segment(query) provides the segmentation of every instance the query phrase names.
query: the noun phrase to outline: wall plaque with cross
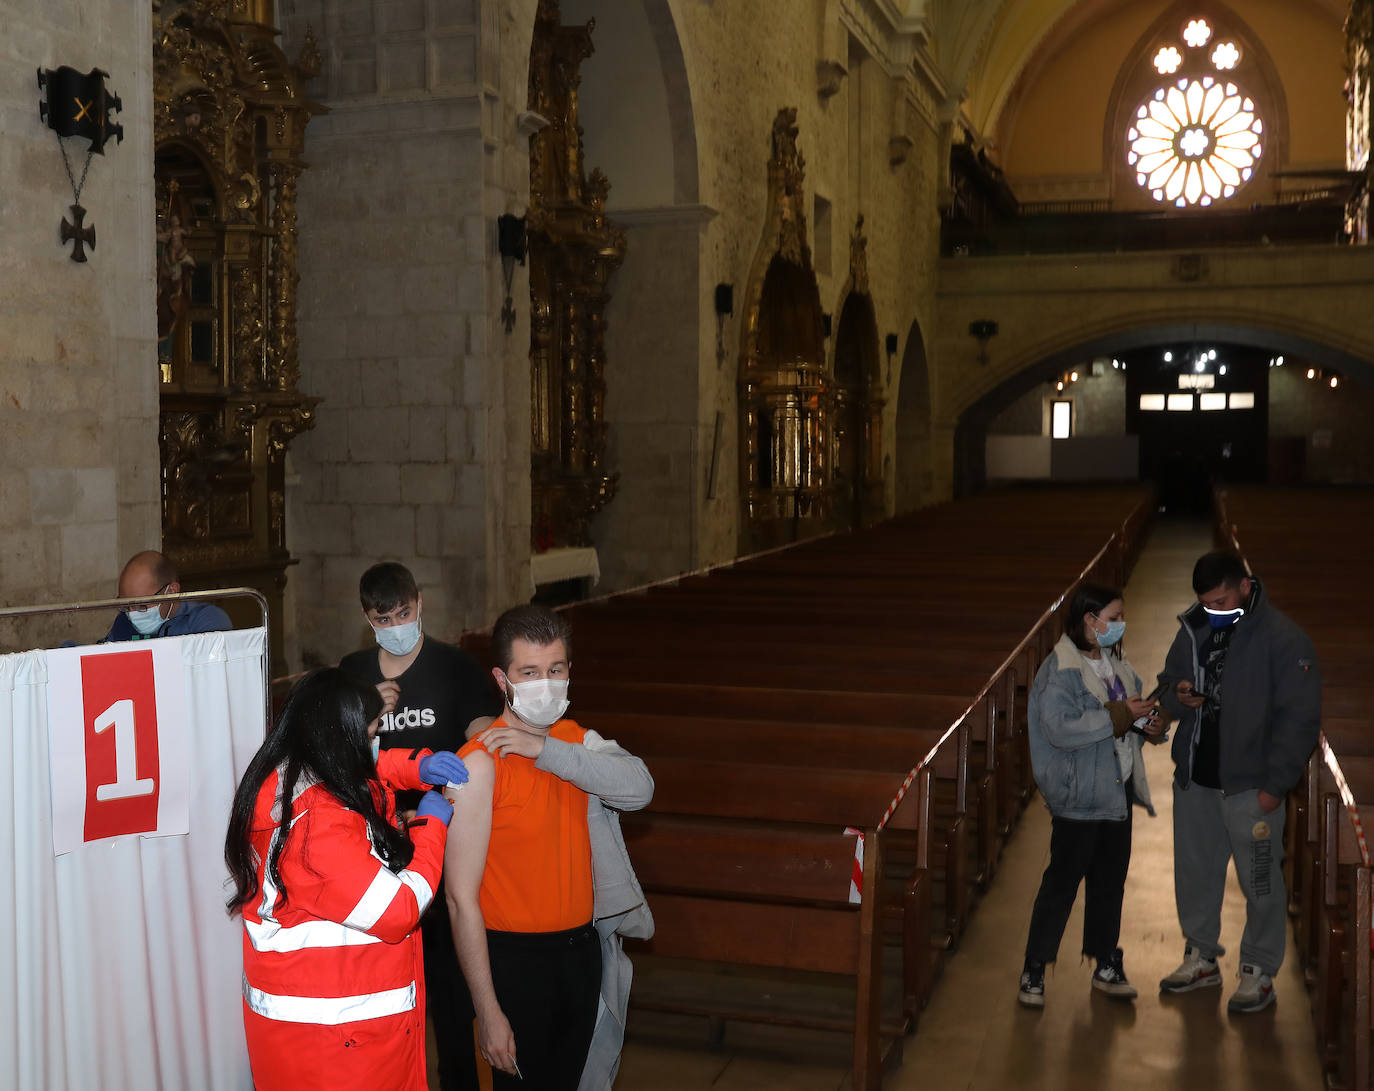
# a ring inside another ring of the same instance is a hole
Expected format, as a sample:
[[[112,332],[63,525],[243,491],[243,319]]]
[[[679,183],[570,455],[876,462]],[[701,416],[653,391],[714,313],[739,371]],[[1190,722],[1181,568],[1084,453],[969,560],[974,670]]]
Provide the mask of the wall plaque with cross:
[[[86,210],[78,204],[70,206],[75,224],[70,224],[64,216],[60,229],[60,242],[64,245],[68,242],[74,242],[73,251],[70,256],[72,261],[84,263],[88,260],[84,247],[88,246],[93,250],[96,244],[96,236],[94,226],[82,226]]]

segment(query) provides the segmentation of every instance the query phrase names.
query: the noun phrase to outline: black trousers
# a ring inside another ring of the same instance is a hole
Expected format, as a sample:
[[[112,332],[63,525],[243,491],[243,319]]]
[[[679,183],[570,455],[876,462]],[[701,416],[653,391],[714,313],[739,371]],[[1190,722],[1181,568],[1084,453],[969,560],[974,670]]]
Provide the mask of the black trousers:
[[[1130,862],[1132,829],[1131,806],[1122,821],[1079,821],[1053,817],[1049,862],[1034,903],[1025,955],[1026,963],[1050,963],[1057,959],[1058,949],[1081,882],[1086,885],[1082,954],[1097,959],[1110,959],[1119,943],[1124,885]]]
[[[441,1091],[479,1091],[473,1028],[475,1014],[469,991],[454,948],[449,914],[440,888],[436,903],[421,919],[427,1010],[434,1027],[440,1086]]]
[[[590,924],[575,929],[551,933],[487,932],[492,979],[498,1001],[511,1026],[522,1079],[493,1070],[493,1091],[577,1091],[597,1019],[601,977],[601,954],[598,934]]]

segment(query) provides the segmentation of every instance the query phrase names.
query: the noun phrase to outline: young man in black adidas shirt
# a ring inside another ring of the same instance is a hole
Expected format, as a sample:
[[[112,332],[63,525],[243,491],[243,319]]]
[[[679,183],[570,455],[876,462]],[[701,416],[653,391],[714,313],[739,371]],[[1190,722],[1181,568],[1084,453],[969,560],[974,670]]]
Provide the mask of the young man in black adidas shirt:
[[[411,572],[400,563],[388,562],[370,567],[361,577],[359,591],[364,615],[376,634],[378,647],[362,649],[343,658],[339,667],[379,689],[385,704],[377,736],[381,749],[426,747],[436,751],[460,749],[469,733],[484,730],[503,709],[503,701],[478,663],[463,650],[422,634],[422,598]],[[477,1091],[478,1083],[472,1034],[473,1009],[454,949],[445,899],[436,898],[421,922],[428,1008],[435,1022],[441,1091]],[[399,809],[414,808],[420,793],[396,793]]]

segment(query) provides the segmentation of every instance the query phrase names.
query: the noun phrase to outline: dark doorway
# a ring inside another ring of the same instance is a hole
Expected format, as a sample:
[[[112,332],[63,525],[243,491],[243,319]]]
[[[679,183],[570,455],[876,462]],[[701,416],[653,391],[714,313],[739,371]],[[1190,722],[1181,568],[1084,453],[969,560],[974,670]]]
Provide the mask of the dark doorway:
[[[1201,342],[1158,346],[1132,351],[1120,357],[1127,368],[1126,430],[1139,436],[1141,477],[1158,485],[1161,506],[1172,513],[1207,514],[1213,484],[1265,481],[1267,473],[1268,391],[1269,351],[1227,343]]]

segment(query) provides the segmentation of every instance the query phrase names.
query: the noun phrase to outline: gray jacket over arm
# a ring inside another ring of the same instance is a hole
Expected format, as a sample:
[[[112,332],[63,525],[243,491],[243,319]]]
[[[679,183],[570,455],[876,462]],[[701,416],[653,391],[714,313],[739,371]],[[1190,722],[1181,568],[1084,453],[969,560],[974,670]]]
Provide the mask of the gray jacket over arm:
[[[632,868],[619,824],[619,811],[642,809],[651,801],[655,783],[641,759],[589,729],[580,745],[548,737],[536,766],[589,793],[588,822],[592,854],[594,889],[594,917],[602,948],[602,981],[596,1026],[579,1084],[579,1091],[610,1091],[618,1071],[632,974],[632,964],[622,948],[621,936],[647,939],[653,936],[654,923],[644,895]]]

